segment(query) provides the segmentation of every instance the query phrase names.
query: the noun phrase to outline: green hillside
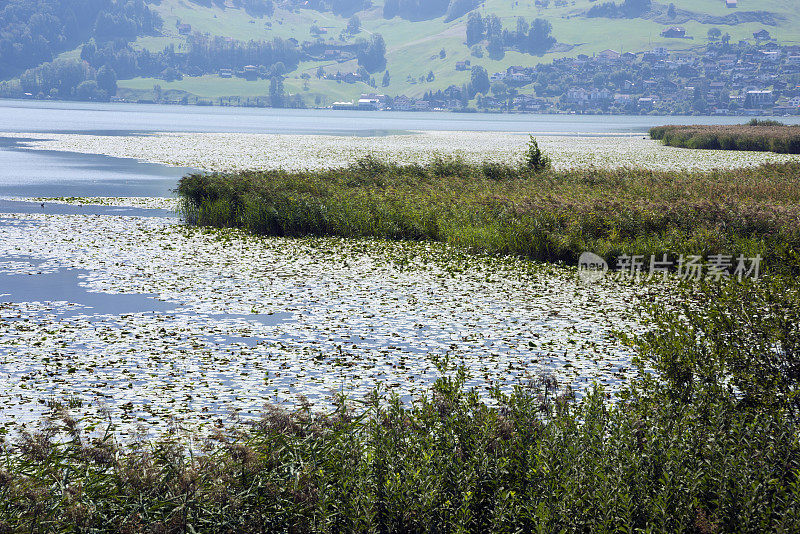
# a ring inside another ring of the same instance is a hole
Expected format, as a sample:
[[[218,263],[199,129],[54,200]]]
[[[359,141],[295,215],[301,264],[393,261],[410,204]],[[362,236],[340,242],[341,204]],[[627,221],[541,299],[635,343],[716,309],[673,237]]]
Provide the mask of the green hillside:
[[[381,92],[419,96],[430,90],[442,89],[452,84],[460,85],[469,82],[469,72],[455,70],[456,61],[471,60],[472,65],[482,65],[490,73],[506,69],[509,65],[531,65],[581,53],[589,55],[610,48],[622,52],[648,50],[659,45],[672,50],[685,50],[706,45],[708,29],[715,27],[730,35],[733,42],[743,39],[753,40],[753,33],[765,27],[779,43],[788,44],[800,42],[800,14],[793,0],[740,0],[736,9],[727,8],[723,0],[673,0],[677,13],[685,11],[722,18],[740,12],[770,12],[779,23],[773,26],[759,22],[746,22],[733,25],[686,19],[686,14],[675,18],[693,39],[672,39],[661,37],[660,32],[670,25],[659,20],[588,18],[583,13],[598,3],[589,0],[551,1],[547,7],[536,6],[533,1],[486,0],[477,10],[484,15],[496,14],[507,28],[513,28],[518,17],[547,19],[553,26],[552,34],[559,43],[555,50],[540,56],[508,51],[501,60],[475,57],[465,43],[467,15],[447,23],[442,17],[431,20],[412,22],[398,17],[388,20],[383,17],[383,1],[377,0],[370,9],[358,12],[363,29],[355,38],[378,32],[385,38],[387,47],[387,66],[392,82],[386,87],[378,87]],[[271,17],[255,18],[240,8],[205,7],[183,0],[163,0],[152,8],[164,18],[163,37],[140,38],[135,45],[156,51],[173,42],[179,51],[186,41],[176,28],[178,22],[191,25],[192,30],[241,40],[295,37],[298,41],[313,40],[310,30],[313,24],[328,31],[325,38],[337,38],[347,24],[348,18],[308,9],[288,9],[278,6]],[[175,89],[210,98],[231,95],[251,96],[267,94],[268,82],[203,76],[199,79],[186,78],[172,83],[160,82],[163,88]],[[327,103],[337,99],[349,99],[371,89],[364,83],[344,84],[326,80],[317,80],[312,75],[307,92],[310,96],[325,95]],[[328,72],[356,71],[355,60],[347,62],[306,62],[288,75],[287,90],[302,90],[303,84],[299,77],[304,71],[313,75],[321,65]],[[120,82],[120,88],[145,89],[158,82],[147,78]],[[435,80],[419,82],[430,73],[434,72]],[[442,49],[447,53],[445,58],[439,57]],[[379,85],[382,75],[375,75]]]
[[[736,9],[727,8],[724,0],[675,0],[671,3],[651,2],[642,13],[614,15],[649,0],[616,0],[617,5],[600,0],[485,0],[393,0],[161,0],[148,2],[137,0],[136,16],[129,21],[118,18],[127,9],[121,0],[93,0],[95,11],[135,33],[114,41],[115,31],[100,21],[84,23],[88,30],[52,38],[48,28],[41,30],[40,44],[50,42],[51,58],[62,66],[47,71],[48,60],[20,55],[5,71],[6,86],[0,86],[0,96],[29,95],[54,98],[107,99],[115,96],[127,99],[151,99],[154,89],[174,100],[254,99],[268,96],[276,65],[280,64],[284,92],[301,95],[305,105],[329,105],[338,100],[351,100],[366,91],[420,98],[424,93],[469,83],[471,67],[482,66],[490,75],[514,65],[531,66],[564,57],[590,56],[606,49],[635,53],[661,47],[674,51],[697,51],[709,43],[708,31],[716,27],[732,44],[742,40],[754,41],[753,33],[764,29],[781,45],[800,43],[800,17],[796,0],[739,0]],[[12,19],[14,11],[0,8],[0,49],[12,51],[38,26],[33,17]],[[522,16],[533,29],[535,19],[543,19],[551,27],[546,46],[539,49],[526,45],[528,34],[516,26]],[[371,67],[356,59],[371,38],[380,34],[385,42],[385,60]],[[65,29],[75,0],[10,0],[35,11],[35,1],[51,5]],[[198,35],[213,40],[198,69],[185,60],[175,59],[196,50]],[[338,56],[307,52],[305,47],[319,39],[352,49]],[[485,36],[468,40],[468,20],[477,13],[486,24]],[[671,26],[685,27],[686,38],[663,38],[662,31]],[[401,15],[423,19],[412,21],[384,10],[387,1],[400,6]],[[81,59],[86,59],[92,68],[82,73],[73,73]],[[249,61],[259,71],[245,78],[242,69]],[[85,43],[97,43],[97,55],[86,56]],[[105,65],[113,69],[118,83],[99,71]],[[239,48],[227,64],[227,42]],[[358,18],[357,31],[346,31],[353,15]],[[468,69],[456,70],[457,62],[471,61]],[[341,6],[370,6],[354,13]],[[343,77],[362,69],[356,80]],[[219,76],[224,70],[233,70],[232,76]],[[65,77],[74,80],[70,86],[61,82]],[[34,40],[30,50],[42,49]],[[530,86],[517,89],[531,94]],[[150,20],[161,18],[160,27]],[[488,20],[495,25],[490,33]]]

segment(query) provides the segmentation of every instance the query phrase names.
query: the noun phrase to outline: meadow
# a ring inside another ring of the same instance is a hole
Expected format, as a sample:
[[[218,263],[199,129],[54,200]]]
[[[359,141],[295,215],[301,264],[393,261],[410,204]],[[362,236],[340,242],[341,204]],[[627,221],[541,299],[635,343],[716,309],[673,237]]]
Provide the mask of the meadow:
[[[800,126],[787,126],[775,121],[761,121],[754,119],[748,125],[705,126],[678,126],[670,125],[651,128],[650,133],[651,138],[658,140],[669,146],[696,149],[750,151],[766,151],[784,154],[800,154]]]

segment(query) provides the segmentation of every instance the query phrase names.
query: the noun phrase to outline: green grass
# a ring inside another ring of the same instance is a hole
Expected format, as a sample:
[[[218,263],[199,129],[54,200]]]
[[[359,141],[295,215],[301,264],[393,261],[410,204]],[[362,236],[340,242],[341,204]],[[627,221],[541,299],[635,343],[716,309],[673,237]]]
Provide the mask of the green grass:
[[[748,125],[710,126],[667,126],[655,127],[650,130],[651,138],[660,140],[665,144],[671,146],[696,149],[767,151],[789,154],[800,154],[800,126],[787,126],[771,121],[760,122],[755,120]]]
[[[244,98],[267,97],[269,93],[269,80],[260,80],[249,81],[239,77],[223,78],[216,75],[206,75],[198,77],[188,77],[170,82],[156,78],[143,77],[118,81],[120,89],[150,98],[154,85],[160,85],[163,91],[175,91],[202,98],[212,99],[238,96]],[[335,100],[344,100],[351,101],[362,93],[372,89],[364,83],[349,84],[328,80],[319,80],[312,76],[309,82],[309,90],[305,92],[303,79],[291,77],[284,80],[284,86],[287,93],[300,93],[308,105],[313,106],[317,95],[321,96],[328,105]]]
[[[606,170],[594,169],[534,173],[519,167],[496,164],[470,165],[462,162],[438,159],[429,165],[393,165],[366,158],[347,168],[315,172],[264,171],[227,174],[195,174],[184,177],[177,188],[189,220],[201,225],[240,227],[255,233],[286,236],[323,235],[440,241],[487,253],[519,255],[539,260],[576,263],[582,251],[593,251],[613,263],[623,254],[645,256],[670,254],[674,260],[679,254],[764,256],[766,265],[777,270],[796,268],[796,252],[800,247],[800,165],[795,163],[738,170],[706,172],[661,172],[631,169]]]

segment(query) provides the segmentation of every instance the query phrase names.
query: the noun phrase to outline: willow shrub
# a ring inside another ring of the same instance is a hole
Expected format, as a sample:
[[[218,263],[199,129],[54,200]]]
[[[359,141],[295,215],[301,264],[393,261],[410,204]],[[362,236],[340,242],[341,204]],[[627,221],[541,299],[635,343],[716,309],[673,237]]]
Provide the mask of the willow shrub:
[[[793,252],[800,249],[800,164],[765,165],[759,168],[708,172],[662,172],[634,169],[533,170],[527,167],[498,164],[471,165],[459,160],[437,159],[427,165],[394,165],[367,158],[346,168],[312,172],[269,171],[188,175],[181,180],[178,188],[188,222],[219,227],[239,227],[259,234],[283,236],[320,235],[442,241],[491,253],[515,254],[545,261],[576,263],[582,251],[594,251],[613,263],[621,254],[670,255],[674,259],[681,254],[723,254],[765,257],[764,267],[784,269],[797,264]]]

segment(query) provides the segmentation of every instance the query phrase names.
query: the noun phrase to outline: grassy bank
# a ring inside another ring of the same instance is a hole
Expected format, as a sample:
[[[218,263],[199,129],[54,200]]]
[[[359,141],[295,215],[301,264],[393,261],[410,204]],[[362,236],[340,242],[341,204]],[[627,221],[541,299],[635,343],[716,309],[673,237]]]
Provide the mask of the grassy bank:
[[[600,391],[577,403],[548,380],[534,381],[507,397],[496,393],[497,405],[488,406],[464,386],[464,374],[442,365],[445,376],[436,383],[430,397],[411,407],[376,395],[350,410],[342,403],[330,414],[268,410],[259,424],[209,442],[203,452],[191,454],[176,444],[117,446],[111,439],[86,441],[77,423],[66,417],[58,427],[25,438],[0,452],[0,532],[347,532],[792,532],[800,528],[800,449],[797,439],[797,357],[800,305],[797,288],[775,279],[765,284],[706,287],[686,297],[685,309],[656,314],[657,332],[636,342],[642,359],[660,373],[661,381],[642,373],[616,406],[607,404]]]
[[[769,266],[782,269],[795,264],[794,251],[800,249],[800,164],[792,163],[731,171],[701,172],[658,172],[634,169],[603,170],[595,168],[559,172],[548,170],[533,172],[526,165],[472,164],[440,158],[427,165],[394,165],[366,158],[346,168],[315,172],[288,172],[280,171],[201,174],[186,175],[177,187],[187,219],[192,223],[222,227],[240,227],[259,234],[286,236],[321,235],[399,239],[434,240],[491,253],[519,255],[543,261],[563,261],[574,265],[583,251],[594,251],[613,263],[621,255],[702,254],[761,255]]]
[[[677,147],[697,149],[731,150],[754,151],[766,151],[785,154],[800,154],[800,126],[788,126],[772,121],[763,121],[753,120],[750,124],[744,125],[685,126],[673,125],[655,127],[650,129],[650,135],[652,139],[660,140],[667,145]]]

